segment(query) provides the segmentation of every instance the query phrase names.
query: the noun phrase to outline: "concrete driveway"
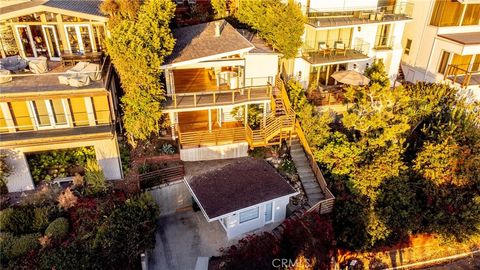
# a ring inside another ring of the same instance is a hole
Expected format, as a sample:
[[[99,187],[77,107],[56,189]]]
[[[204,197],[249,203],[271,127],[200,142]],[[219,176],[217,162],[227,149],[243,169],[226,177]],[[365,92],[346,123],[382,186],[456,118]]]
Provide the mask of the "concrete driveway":
[[[218,222],[208,223],[201,212],[188,211],[177,213],[167,216],[161,217],[158,222],[159,228],[156,233],[156,244],[155,248],[149,257],[149,269],[187,270],[194,269],[196,261],[198,256],[208,257],[220,254],[218,250],[222,247],[226,247],[231,245],[234,241],[228,241],[224,230]]]

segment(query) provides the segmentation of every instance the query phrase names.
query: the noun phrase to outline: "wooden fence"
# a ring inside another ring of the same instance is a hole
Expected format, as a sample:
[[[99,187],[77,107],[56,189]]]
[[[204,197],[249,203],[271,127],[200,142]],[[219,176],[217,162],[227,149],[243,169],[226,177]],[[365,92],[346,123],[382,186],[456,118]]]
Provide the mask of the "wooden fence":
[[[245,127],[236,127],[234,128],[223,128],[211,130],[212,131],[204,130],[200,131],[184,132],[178,131],[179,141],[182,147],[182,148],[195,147],[201,147],[237,143],[246,141],[245,132]]]
[[[179,165],[181,166],[170,167],[162,169],[157,170],[139,175],[140,189],[146,189],[151,188],[162,184],[175,181],[182,180],[184,176],[184,169],[183,165]]]

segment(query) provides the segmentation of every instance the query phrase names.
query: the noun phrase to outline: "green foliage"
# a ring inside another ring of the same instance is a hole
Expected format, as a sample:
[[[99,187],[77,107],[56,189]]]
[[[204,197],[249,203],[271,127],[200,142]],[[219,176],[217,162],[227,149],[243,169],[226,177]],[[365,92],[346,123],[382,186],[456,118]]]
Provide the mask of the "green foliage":
[[[36,184],[43,180],[50,181],[57,177],[62,177],[71,176],[70,169],[76,166],[85,166],[87,159],[95,159],[95,151],[93,147],[85,147],[81,148],[61,150],[56,150],[45,152],[27,154],[27,160],[33,179]]]
[[[211,0],[210,3],[214,11],[216,20],[217,19],[224,18],[228,16],[227,4],[228,0]]]
[[[124,141],[123,141],[119,143],[120,154],[122,165],[122,169],[124,174],[126,175],[130,169],[131,163],[131,152],[129,145]]]
[[[0,211],[0,231],[2,232],[11,230],[10,229],[10,221],[13,214],[14,210],[13,208],[7,208],[5,209]]]
[[[369,86],[374,86],[372,85],[377,84],[383,88],[389,88],[390,86],[390,81],[388,77],[388,73],[386,72],[385,71],[385,67],[382,61],[375,61],[372,65],[365,70],[365,76],[367,76],[370,80]]]
[[[170,155],[174,154],[176,151],[175,147],[171,144],[163,144],[161,148],[161,152],[165,154]]]
[[[35,250],[40,247],[39,239],[42,235],[38,233],[34,233],[32,234],[28,234],[14,237],[11,244],[10,248],[5,254],[8,259],[13,259],[24,255],[28,253],[27,252]]]
[[[53,239],[61,239],[65,237],[68,234],[69,230],[69,220],[63,217],[59,217],[49,224],[45,231],[45,235],[47,235]]]
[[[96,253],[88,248],[87,244],[83,244],[78,241],[75,241],[67,246],[56,245],[50,248],[43,249],[39,255],[39,263],[41,269],[52,269],[63,270],[78,269],[82,270],[99,269],[104,269],[109,267],[102,264],[102,261]]]
[[[7,178],[11,173],[11,167],[6,161],[6,157],[8,157],[4,154],[0,153],[0,194],[4,194],[8,193],[8,190],[6,185],[7,183]]]
[[[109,259],[109,265],[121,265],[126,262],[131,263],[146,249],[153,248],[155,241],[155,222],[158,215],[158,207],[150,195],[145,192],[136,197],[127,200],[124,205],[114,209],[108,217],[98,229],[94,242],[94,246],[102,249],[102,256]]]
[[[0,232],[0,252],[1,256],[0,257],[0,261],[2,264],[6,264],[8,261],[8,259],[12,244],[14,241],[14,237],[12,233],[6,233],[2,232],[1,234]]]
[[[257,104],[252,104],[248,105],[248,113],[247,117],[248,125],[253,129],[255,129],[259,127],[263,118],[263,110],[261,106]],[[244,116],[245,106],[237,106],[232,109],[231,114],[233,116],[238,120],[236,121],[241,121],[245,126],[245,118]]]
[[[295,173],[296,170],[294,162],[290,159],[284,159],[278,168],[282,171],[286,173],[292,174]]]
[[[2,226],[5,231],[9,231],[16,235],[21,234],[29,233],[34,231],[32,228],[33,221],[35,217],[33,207],[16,207],[11,210],[3,210],[6,211],[5,216],[2,210]]]
[[[53,211],[52,212],[52,207],[46,206],[44,207],[40,207],[34,208],[34,218],[32,224],[32,229],[35,231],[40,232],[47,228],[47,226],[49,226],[50,221],[50,217]]]
[[[263,147],[257,147],[255,148],[249,152],[249,156],[259,159],[265,159],[267,155],[268,149],[269,148]]]
[[[304,24],[306,21],[299,6],[292,1],[285,3],[279,0],[249,0],[241,2],[238,10],[235,15],[239,21],[250,26],[254,30],[258,31],[258,35],[262,38],[275,49],[281,52],[285,58],[292,58],[296,56],[298,48],[302,45],[301,37],[304,32]]]
[[[85,180],[87,185],[85,190],[87,195],[96,195],[105,193],[108,189],[106,180],[102,170],[96,160],[88,160],[85,169]]]
[[[162,117],[161,104],[165,100],[163,85],[161,81],[162,72],[160,66],[164,63],[164,58],[172,52],[175,41],[170,31],[169,24],[174,15],[175,5],[171,0],[148,0],[139,5],[138,1],[133,1],[132,5],[123,5],[122,1],[109,1],[105,4],[103,9],[114,23],[109,23],[110,37],[106,40],[107,50],[120,76],[122,87],[125,93],[122,98],[124,114],[123,121],[128,136],[132,143],[136,140],[145,140],[153,132],[158,131]]]
[[[339,245],[346,248],[356,250],[362,250],[368,248],[370,245],[371,241],[369,241],[367,229],[368,223],[368,206],[360,200],[347,200],[337,199],[334,206],[334,213],[333,224],[335,231],[336,239]]]

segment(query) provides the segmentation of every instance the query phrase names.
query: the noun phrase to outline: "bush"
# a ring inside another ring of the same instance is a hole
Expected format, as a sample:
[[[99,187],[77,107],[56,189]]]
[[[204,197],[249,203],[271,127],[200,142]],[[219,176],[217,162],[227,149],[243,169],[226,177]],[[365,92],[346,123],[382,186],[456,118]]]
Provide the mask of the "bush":
[[[4,227],[2,224],[3,230],[11,232],[16,235],[22,234],[29,233],[33,232],[32,225],[33,221],[35,218],[34,212],[34,208],[22,206],[23,207],[11,208],[11,212],[7,213],[7,216],[5,216],[5,220],[2,220],[2,223],[5,222]]]
[[[5,254],[8,259],[13,259],[21,256],[26,254],[28,252],[36,249],[40,247],[40,244],[38,239],[42,236],[38,233],[32,233],[34,234],[29,234],[23,235],[16,237],[14,237],[11,245],[9,250]]]
[[[14,211],[14,209],[12,208],[8,208],[1,211],[0,212],[0,231],[6,231],[10,230],[10,223],[11,217]]]
[[[107,185],[105,177],[102,170],[96,160],[88,160],[85,168],[86,170],[85,175],[85,179],[87,184],[86,191],[87,195],[95,195],[103,193],[107,191]]]
[[[49,224],[49,219],[52,208],[47,206],[48,207],[39,207],[34,209],[34,218],[32,224],[32,230],[39,232],[39,231],[43,231]]]
[[[0,233],[0,260],[2,264],[6,264],[7,259],[7,255],[8,255],[11,249],[12,244],[14,240],[14,237],[12,233]]]
[[[4,194],[8,193],[7,185],[7,177],[10,175],[11,171],[11,167],[6,161],[6,155],[4,154],[0,154],[0,194]]]
[[[105,269],[105,266],[100,265],[102,260],[97,259],[97,254],[88,249],[83,245],[77,242],[74,242],[65,247],[63,246],[56,246],[41,251],[39,255],[39,263],[40,269],[54,269],[58,270],[69,269]]]
[[[69,222],[66,218],[62,217],[56,219],[51,223],[49,224],[45,231],[45,235],[47,235],[53,238],[54,239],[60,239],[64,237],[68,234],[69,230]]]
[[[280,165],[279,169],[284,172],[290,174],[296,173],[295,172],[296,170],[295,165],[293,161],[289,159],[284,159]]]

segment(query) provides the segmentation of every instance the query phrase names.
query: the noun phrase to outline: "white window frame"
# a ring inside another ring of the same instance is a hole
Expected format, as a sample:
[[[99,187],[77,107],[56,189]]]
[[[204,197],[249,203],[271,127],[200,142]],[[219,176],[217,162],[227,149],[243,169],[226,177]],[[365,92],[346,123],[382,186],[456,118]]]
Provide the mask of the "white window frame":
[[[61,50],[60,50],[58,37],[56,31],[57,33],[56,26],[54,25],[42,25],[42,30],[45,40],[47,47],[48,53],[50,57],[51,60],[60,60],[61,56]],[[54,39],[55,44],[53,46],[56,48],[50,48],[49,43],[48,45],[49,36],[48,38],[47,33],[46,29],[50,29],[53,33],[54,37],[55,41]],[[55,51],[55,49],[58,53],[59,57],[55,57],[53,56]]]
[[[65,24],[64,27],[65,34],[69,51],[72,53],[71,45],[68,34],[67,28],[72,26],[75,30],[76,34],[79,44],[79,49],[81,53],[85,52],[85,49],[83,41],[81,34],[80,27],[87,27],[91,44],[92,44],[92,51],[95,51],[96,47],[94,44],[93,34],[92,32],[91,25],[87,24]]]
[[[32,100],[28,101],[29,106],[36,126],[38,130],[42,130],[60,128],[66,128],[71,126],[70,118],[68,114],[68,112],[69,108],[67,99],[61,99],[62,105],[64,111],[66,122],[65,124],[57,124],[55,120],[54,110],[51,102],[51,99],[45,99],[47,100],[43,100],[44,103],[45,103],[50,122],[50,125],[46,125],[42,126],[40,124],[39,117],[36,113],[34,102],[42,102],[42,101],[42,100]]]
[[[27,57],[25,48],[23,43],[19,32],[19,28],[26,28],[30,46],[33,52],[34,56],[34,57],[38,57],[35,45],[31,31],[29,25],[15,25],[15,31],[17,38],[18,41],[21,47],[21,52],[25,58]]]
[[[244,210],[238,212],[238,224],[242,224],[250,222],[256,220],[260,218],[260,208],[257,204],[257,206],[251,207]],[[255,209],[257,210],[257,216],[255,218],[243,221],[241,221],[241,213],[243,212],[245,212]]]

